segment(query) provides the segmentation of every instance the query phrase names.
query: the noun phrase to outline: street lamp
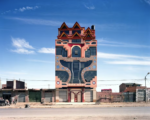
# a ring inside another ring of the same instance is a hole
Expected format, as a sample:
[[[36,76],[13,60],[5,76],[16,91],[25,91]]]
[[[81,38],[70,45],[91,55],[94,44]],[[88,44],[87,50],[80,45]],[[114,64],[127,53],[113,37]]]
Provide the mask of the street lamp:
[[[150,73],[149,71],[145,77],[145,103],[146,101],[146,78],[149,73],[150,75]]]

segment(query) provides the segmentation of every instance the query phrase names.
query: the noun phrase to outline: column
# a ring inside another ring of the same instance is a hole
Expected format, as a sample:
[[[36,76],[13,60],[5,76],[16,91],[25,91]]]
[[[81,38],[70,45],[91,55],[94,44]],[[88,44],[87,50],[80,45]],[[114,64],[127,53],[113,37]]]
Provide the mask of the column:
[[[25,91],[26,95],[25,98],[25,102],[29,102],[29,91],[27,91],[29,90]]]
[[[85,102],[84,97],[84,88],[82,88],[82,102]]]
[[[52,91],[52,102],[55,102],[55,91]]]
[[[16,87],[16,80],[13,80],[13,88],[15,91]]]
[[[70,99],[71,98],[70,93],[70,88],[68,88],[68,102],[71,102]]]
[[[59,102],[59,89],[57,87],[56,92],[56,102]]]
[[[93,88],[93,102],[96,102],[96,88]]]
[[[45,90],[44,92],[41,88],[41,102],[44,102],[45,94]]]

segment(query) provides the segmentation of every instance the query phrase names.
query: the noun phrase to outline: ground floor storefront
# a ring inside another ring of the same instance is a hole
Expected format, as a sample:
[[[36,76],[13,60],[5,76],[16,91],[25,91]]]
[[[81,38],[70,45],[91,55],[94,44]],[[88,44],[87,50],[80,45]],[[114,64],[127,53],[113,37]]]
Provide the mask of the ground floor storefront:
[[[75,88],[66,88],[56,89],[56,102],[95,102],[96,100],[96,89],[90,88],[77,88],[73,87]]]
[[[1,89],[0,92],[0,99],[6,99],[10,101],[12,104],[13,102],[14,101],[19,103],[20,102],[46,102],[44,103],[49,102],[55,102],[55,89],[35,89],[21,90],[5,89]]]

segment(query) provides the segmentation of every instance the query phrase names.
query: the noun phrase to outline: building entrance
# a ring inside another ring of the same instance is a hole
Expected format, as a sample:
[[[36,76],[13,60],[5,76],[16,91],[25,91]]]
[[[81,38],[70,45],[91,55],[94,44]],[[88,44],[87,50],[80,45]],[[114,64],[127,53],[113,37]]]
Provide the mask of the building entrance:
[[[71,102],[81,102],[82,100],[81,101],[82,96],[81,98],[82,93],[81,95],[81,90],[71,90]]]

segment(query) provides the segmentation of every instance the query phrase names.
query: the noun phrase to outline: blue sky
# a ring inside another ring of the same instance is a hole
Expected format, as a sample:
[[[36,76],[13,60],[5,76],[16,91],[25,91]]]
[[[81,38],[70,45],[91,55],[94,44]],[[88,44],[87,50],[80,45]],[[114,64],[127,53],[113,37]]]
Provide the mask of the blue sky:
[[[98,42],[97,50],[98,52],[98,64],[97,68],[98,72],[98,85],[97,90],[99,91],[104,88],[112,88],[114,92],[119,92],[119,84],[125,82],[135,82],[144,84],[144,78],[148,71],[150,73],[150,0],[49,0],[38,0],[34,1],[26,0],[0,0],[0,75],[3,85],[6,81],[6,79],[18,79],[25,80],[27,83],[29,88],[49,88],[47,87],[54,88],[55,70],[55,58],[54,54],[55,42],[58,33],[58,29],[64,21],[71,28],[77,20],[81,26],[86,28],[95,25],[96,33],[96,38]],[[50,81],[36,81],[36,83],[29,80],[52,80]],[[150,88],[150,75],[146,77],[149,78],[148,85]]]

